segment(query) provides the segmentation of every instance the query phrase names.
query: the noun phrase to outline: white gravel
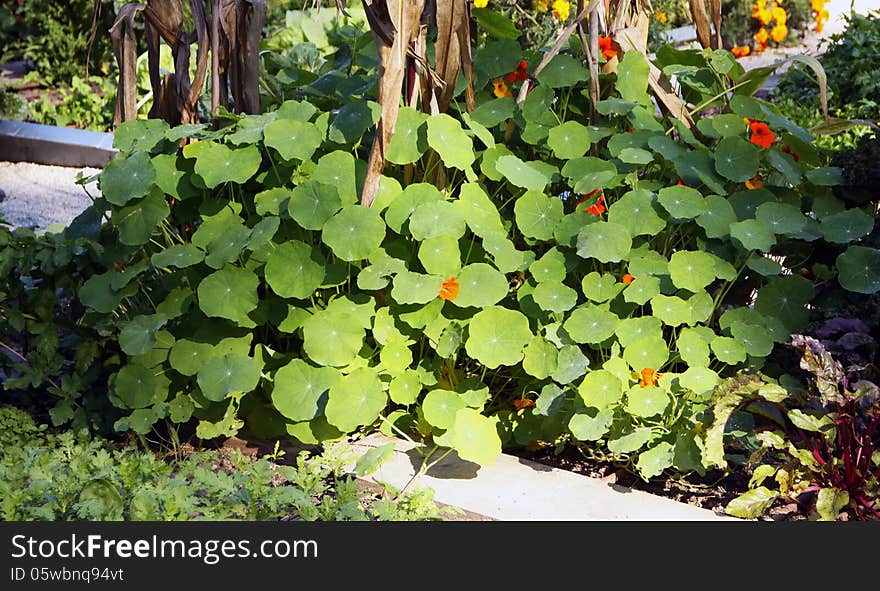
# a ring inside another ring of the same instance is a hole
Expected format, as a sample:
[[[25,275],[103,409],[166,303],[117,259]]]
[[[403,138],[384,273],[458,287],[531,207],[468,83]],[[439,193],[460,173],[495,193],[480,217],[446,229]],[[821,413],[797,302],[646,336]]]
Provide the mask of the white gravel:
[[[53,223],[68,224],[92,203],[82,186],[76,184],[77,173],[81,171],[86,178],[95,174],[101,169],[91,168],[78,168],[0,161],[0,190],[6,195],[0,203],[0,216],[13,225],[43,230]],[[100,197],[95,181],[86,186],[93,197]]]

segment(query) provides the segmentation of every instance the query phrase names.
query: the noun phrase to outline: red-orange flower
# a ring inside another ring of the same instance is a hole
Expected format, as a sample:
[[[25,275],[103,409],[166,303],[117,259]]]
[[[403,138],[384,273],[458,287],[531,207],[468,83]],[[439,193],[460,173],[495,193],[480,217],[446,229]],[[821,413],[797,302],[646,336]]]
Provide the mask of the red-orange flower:
[[[792,151],[791,147],[787,145],[783,147],[781,151],[788,154],[792,157],[795,162],[799,162],[799,155]]]
[[[640,387],[644,388],[651,386],[657,386],[658,381],[662,374],[650,368],[643,368],[641,371]]]
[[[679,178],[677,182],[677,185],[680,186],[684,186],[685,184],[683,180]]]
[[[444,300],[453,301],[459,293],[460,287],[456,277],[451,277],[443,282],[440,289],[438,297]]]
[[[510,73],[506,77],[506,81],[511,84],[524,81],[528,79],[529,75],[527,71],[528,65],[527,61],[520,61],[516,70]]]
[[[599,197],[593,206],[584,208],[584,211],[588,211],[594,215],[598,215],[604,212],[604,197],[599,189],[597,189],[581,196],[582,197],[576,204],[575,208],[578,208],[594,196],[599,195]],[[592,209],[595,208],[595,211]]]
[[[600,194],[595,204],[584,210],[595,216],[598,216],[606,212],[606,208],[604,202],[604,195]]]
[[[610,37],[599,36],[599,46],[602,57],[606,60],[609,60],[617,56],[617,51],[613,45],[613,39]]]
[[[630,284],[635,280],[634,276],[628,273],[627,273],[622,276],[622,281],[625,285],[629,285]]]
[[[524,398],[515,399],[513,404],[518,411],[526,408],[535,407],[536,405],[534,401]]]
[[[763,148],[769,148],[774,142],[776,138],[766,123],[750,120],[749,124],[750,132],[751,130],[750,142]]]
[[[750,55],[750,46],[746,45],[744,46],[735,46],[730,50],[733,55],[738,58]]]

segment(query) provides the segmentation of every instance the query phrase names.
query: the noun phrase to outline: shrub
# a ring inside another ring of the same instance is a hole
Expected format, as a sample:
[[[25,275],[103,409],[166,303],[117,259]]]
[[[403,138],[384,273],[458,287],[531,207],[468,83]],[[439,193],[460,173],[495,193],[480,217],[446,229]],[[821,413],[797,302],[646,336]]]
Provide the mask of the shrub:
[[[69,85],[61,85],[50,91],[44,91],[39,100],[30,101],[28,119],[38,123],[50,125],[65,126],[102,131],[111,131],[114,121],[116,88],[112,80],[98,76],[91,76],[87,79],[74,75]]]

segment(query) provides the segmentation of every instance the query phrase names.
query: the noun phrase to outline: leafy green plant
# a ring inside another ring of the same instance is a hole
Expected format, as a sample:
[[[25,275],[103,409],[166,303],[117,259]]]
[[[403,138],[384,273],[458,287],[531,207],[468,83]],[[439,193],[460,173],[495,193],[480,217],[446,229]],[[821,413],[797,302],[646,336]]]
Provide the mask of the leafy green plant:
[[[115,446],[108,441],[89,436],[86,431],[50,433],[44,425],[37,427],[27,414],[9,406],[0,407],[0,520],[139,520],[143,521],[204,520],[261,520],[287,518],[306,520],[416,520],[439,519],[441,515],[428,488],[402,496],[363,493],[345,467],[354,460],[347,450],[336,448],[317,455],[303,450],[294,465],[281,465],[272,459],[244,457],[238,449],[194,452],[166,462],[150,452]]]
[[[24,120],[27,115],[28,109],[27,100],[16,93],[12,92],[0,85],[0,118],[12,120]]]
[[[801,368],[812,376],[808,389],[785,388],[757,377],[734,378],[720,387],[713,408],[714,422],[707,435],[708,450],[720,465],[724,465],[723,443],[724,433],[733,411],[750,403],[753,411],[775,423],[769,428],[758,430],[749,463],[753,468],[748,491],[729,503],[725,511],[737,517],[752,518],[760,516],[779,498],[803,499],[810,496],[816,516],[823,520],[835,520],[844,508],[853,517],[859,519],[879,519],[880,513],[877,498],[880,493],[880,452],[876,451],[880,421],[880,392],[872,381],[850,379],[857,367],[846,369],[829,354],[820,342],[810,337],[794,334],[791,344],[801,352]],[[775,490],[764,486],[769,478],[776,482]]]
[[[44,91],[39,100],[29,102],[28,118],[35,122],[49,125],[66,126],[103,131],[111,130],[113,126],[116,87],[110,79],[92,75],[87,79],[74,75],[69,85],[61,85],[50,91]]]

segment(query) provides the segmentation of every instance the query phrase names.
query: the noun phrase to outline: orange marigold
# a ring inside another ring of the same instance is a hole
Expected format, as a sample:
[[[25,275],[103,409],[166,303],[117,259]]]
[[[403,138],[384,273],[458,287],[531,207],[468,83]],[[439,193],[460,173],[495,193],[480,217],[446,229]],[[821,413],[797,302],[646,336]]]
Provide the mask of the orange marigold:
[[[455,277],[451,277],[442,283],[438,296],[441,299],[451,301],[455,300],[460,290],[460,285]]]
[[[736,46],[731,49],[731,53],[738,58],[743,57],[749,55],[751,50],[750,46],[746,45],[744,46]]]
[[[776,43],[781,43],[785,38],[788,34],[788,29],[786,25],[782,24],[778,24],[771,29],[770,36]]]

